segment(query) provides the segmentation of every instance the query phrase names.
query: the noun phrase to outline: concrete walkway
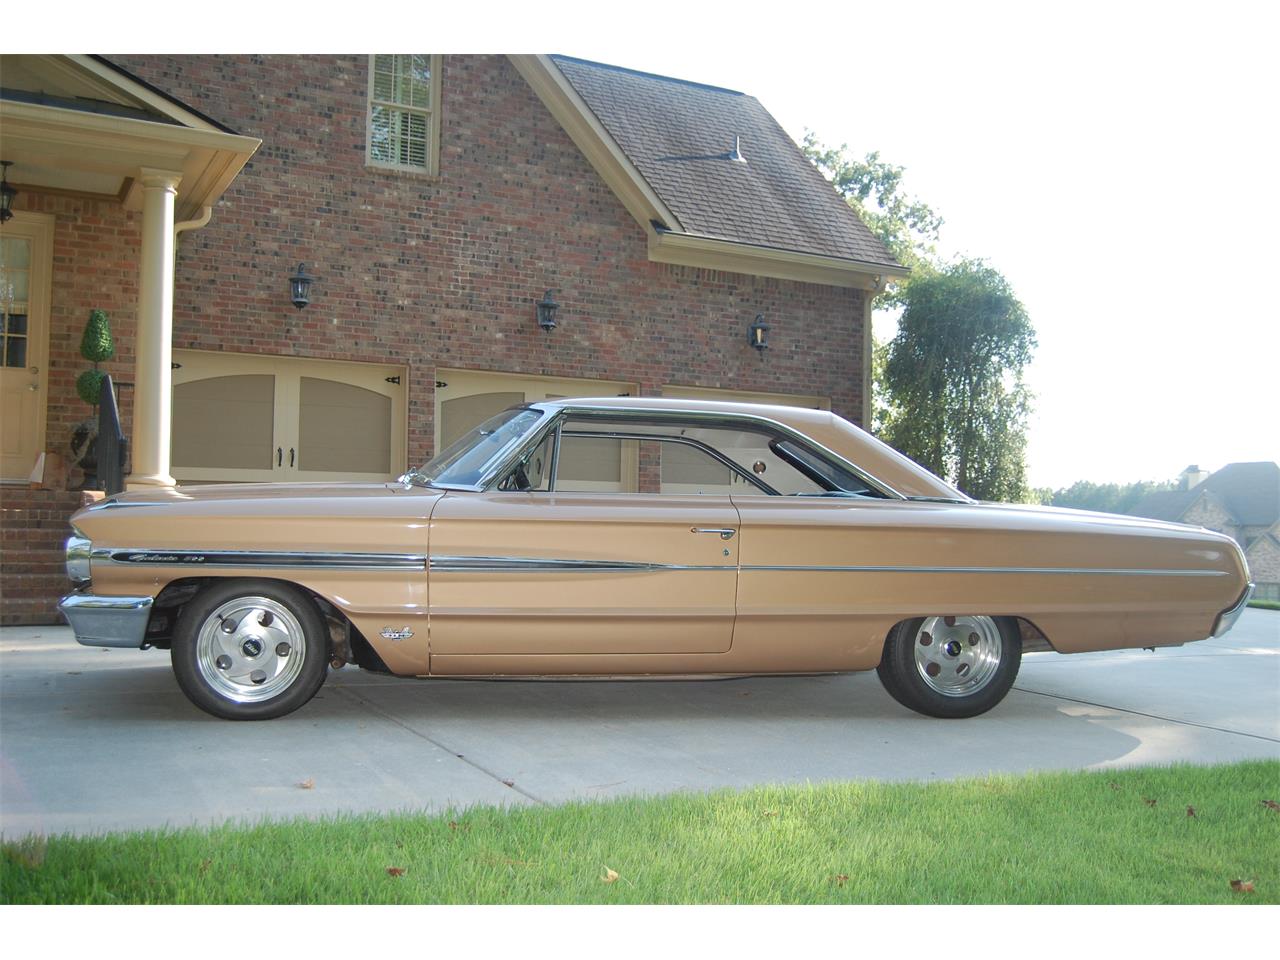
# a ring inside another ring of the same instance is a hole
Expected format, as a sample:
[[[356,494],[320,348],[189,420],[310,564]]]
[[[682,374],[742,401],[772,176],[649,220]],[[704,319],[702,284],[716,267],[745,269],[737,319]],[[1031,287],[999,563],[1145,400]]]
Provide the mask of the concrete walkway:
[[[937,721],[910,713],[884,694],[875,675],[689,682],[486,682],[391,680],[349,667],[332,675],[314,702],[284,720],[233,724],[211,718],[190,705],[175,685],[166,654],[79,647],[66,627],[7,628],[0,632],[0,831],[7,839],[31,833],[76,833],[357,811],[430,810],[484,803],[526,804],[666,791],[860,778],[927,779],[1011,772],[1280,757],[1280,612],[1248,610],[1228,637],[1155,653],[1136,651],[1070,656],[1028,654],[1013,693],[990,714],[968,721]]]

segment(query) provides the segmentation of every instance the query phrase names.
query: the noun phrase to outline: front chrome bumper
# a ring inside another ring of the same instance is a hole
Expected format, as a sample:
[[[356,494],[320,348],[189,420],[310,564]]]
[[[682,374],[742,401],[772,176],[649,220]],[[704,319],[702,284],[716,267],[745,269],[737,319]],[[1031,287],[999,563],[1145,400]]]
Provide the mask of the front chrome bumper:
[[[91,594],[72,594],[62,598],[58,607],[72,627],[77,641],[86,646],[142,648],[153,603],[153,597],[99,596]]]
[[[1236,604],[1224,611],[1219,615],[1213,629],[1211,636],[1215,638],[1222,636],[1232,628],[1246,607],[1255,587],[1254,582],[1249,582]]]

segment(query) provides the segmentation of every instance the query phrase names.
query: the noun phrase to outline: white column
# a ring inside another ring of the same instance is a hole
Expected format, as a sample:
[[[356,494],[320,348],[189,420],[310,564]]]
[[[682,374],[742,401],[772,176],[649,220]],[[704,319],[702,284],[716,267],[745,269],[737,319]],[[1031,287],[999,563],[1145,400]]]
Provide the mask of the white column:
[[[127,482],[127,487],[172,486],[176,483],[170,474],[172,318],[174,294],[174,218],[176,189],[182,177],[178,172],[143,168],[140,173],[143,195],[142,232],[137,317],[136,364],[133,421],[132,472]]]

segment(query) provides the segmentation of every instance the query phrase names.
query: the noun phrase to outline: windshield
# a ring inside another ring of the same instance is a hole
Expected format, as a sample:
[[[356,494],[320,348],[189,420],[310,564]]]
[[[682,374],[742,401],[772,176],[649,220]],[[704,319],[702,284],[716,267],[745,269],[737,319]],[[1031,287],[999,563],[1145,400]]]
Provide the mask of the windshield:
[[[513,408],[496,415],[473,429],[448,446],[413,475],[414,479],[422,480],[435,485],[478,486],[488,470],[516,441],[527,433],[544,415],[541,411],[525,408]]]

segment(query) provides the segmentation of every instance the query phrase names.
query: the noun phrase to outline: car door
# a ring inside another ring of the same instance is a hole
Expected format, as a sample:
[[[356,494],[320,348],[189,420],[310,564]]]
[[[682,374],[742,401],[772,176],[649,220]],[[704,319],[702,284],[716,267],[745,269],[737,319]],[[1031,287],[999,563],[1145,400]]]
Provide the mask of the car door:
[[[572,655],[574,672],[597,672],[590,659],[601,654],[707,654],[730,650],[735,614],[738,515],[728,496],[674,495],[608,492],[494,491],[485,493],[451,492],[440,501],[432,516],[429,533],[429,594],[432,673],[452,673],[451,655]],[[470,657],[461,672],[476,672]],[[538,672],[527,663],[521,670]]]

